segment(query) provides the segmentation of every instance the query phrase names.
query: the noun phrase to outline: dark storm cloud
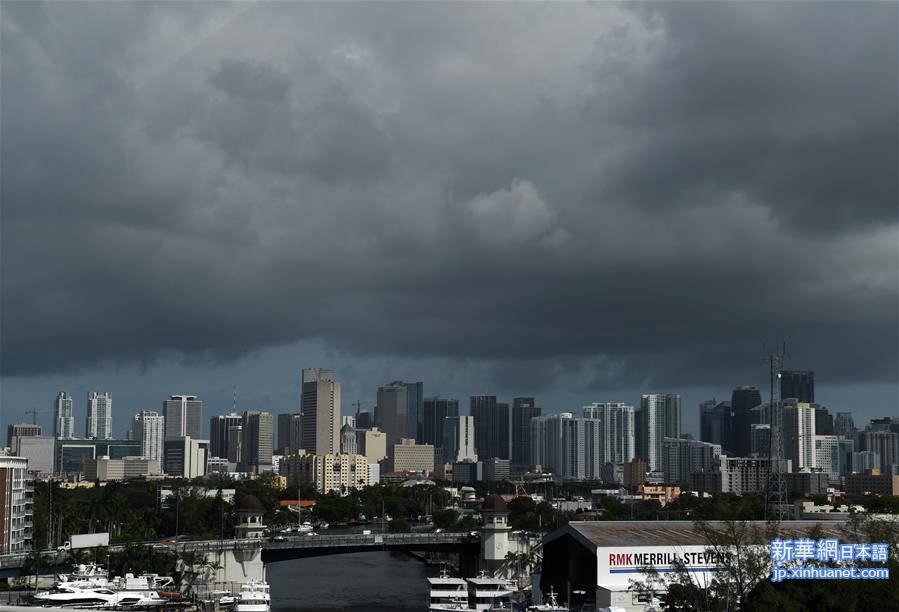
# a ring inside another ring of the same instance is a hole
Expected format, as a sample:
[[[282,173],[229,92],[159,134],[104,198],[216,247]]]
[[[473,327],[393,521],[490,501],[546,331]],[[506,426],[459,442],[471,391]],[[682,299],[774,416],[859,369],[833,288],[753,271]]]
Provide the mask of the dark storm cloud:
[[[758,369],[763,344],[787,339],[795,363],[822,370],[832,382],[894,381],[897,367],[897,43],[895,4],[670,4],[648,5],[292,4],[224,5],[17,3],[4,8],[2,26],[2,374],[35,375],[107,363],[148,363],[178,355],[220,362],[266,347],[310,339],[349,354],[435,360],[439,369],[480,367],[498,384],[544,387],[575,379],[597,388],[726,384]]]

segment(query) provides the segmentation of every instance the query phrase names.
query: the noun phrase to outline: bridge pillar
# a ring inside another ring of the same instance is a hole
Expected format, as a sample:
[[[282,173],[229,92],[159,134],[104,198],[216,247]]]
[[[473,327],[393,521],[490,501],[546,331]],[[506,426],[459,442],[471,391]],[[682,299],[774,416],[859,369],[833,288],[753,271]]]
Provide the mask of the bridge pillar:
[[[208,561],[215,564],[217,568],[210,577],[215,583],[241,583],[253,580],[265,580],[265,566],[262,561],[262,547],[255,549],[222,550],[208,553],[206,555]]]

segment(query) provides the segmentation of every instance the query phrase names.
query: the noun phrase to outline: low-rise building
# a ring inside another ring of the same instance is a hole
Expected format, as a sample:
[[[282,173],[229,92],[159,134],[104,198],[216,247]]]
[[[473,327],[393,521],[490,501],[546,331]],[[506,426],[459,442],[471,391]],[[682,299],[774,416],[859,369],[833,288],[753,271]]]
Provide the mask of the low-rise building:
[[[873,468],[862,473],[850,474],[845,477],[845,491],[847,495],[866,495],[870,494],[899,496],[899,475],[885,474],[881,474],[879,469]]]
[[[680,494],[681,490],[679,486],[638,485],[636,490],[638,494],[642,495],[643,500],[650,500],[657,501],[663,507],[669,503],[676,501]]]
[[[496,482],[509,480],[510,476],[510,459],[491,458],[483,461],[483,479],[487,482]]]

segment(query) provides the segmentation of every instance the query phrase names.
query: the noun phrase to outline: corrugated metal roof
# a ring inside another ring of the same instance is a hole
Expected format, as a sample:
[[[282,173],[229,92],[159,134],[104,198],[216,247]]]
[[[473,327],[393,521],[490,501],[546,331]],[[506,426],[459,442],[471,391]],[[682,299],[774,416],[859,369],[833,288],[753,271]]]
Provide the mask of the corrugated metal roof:
[[[604,547],[674,545],[699,545],[706,544],[707,540],[703,534],[697,531],[693,521],[575,521],[545,536],[544,543],[550,542],[565,535],[572,535],[586,547]],[[844,535],[845,521],[783,521],[780,525],[780,537],[804,536],[812,529],[817,526],[824,537],[839,538]],[[724,531],[728,524],[723,521],[709,521],[705,523],[708,527],[717,531]],[[758,529],[764,535],[767,524],[763,521],[752,521],[748,523]]]

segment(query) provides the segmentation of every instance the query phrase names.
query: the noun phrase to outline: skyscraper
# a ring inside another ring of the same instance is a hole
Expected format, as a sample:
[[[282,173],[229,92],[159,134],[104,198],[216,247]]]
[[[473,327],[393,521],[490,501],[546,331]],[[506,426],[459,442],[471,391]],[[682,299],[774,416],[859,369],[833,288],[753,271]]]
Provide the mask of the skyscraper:
[[[837,412],[834,421],[834,434],[843,438],[854,439],[856,430],[851,412]]]
[[[424,436],[423,409],[423,382],[414,382],[412,383],[403,383],[407,391],[407,399],[406,403],[409,421],[408,428],[409,437],[414,439],[421,444]]]
[[[157,412],[148,410],[136,413],[133,417],[132,426],[129,433],[131,440],[137,440],[141,442],[141,456],[147,459],[158,461],[163,466],[164,460],[165,418]]]
[[[341,409],[341,384],[335,378],[332,370],[317,368],[302,369],[302,391],[301,400],[302,426],[302,447],[307,453],[319,455],[329,454],[339,454],[339,436]]]
[[[597,433],[599,437],[600,462],[620,465],[630,461],[635,457],[635,410],[633,406],[623,403],[594,403],[584,407],[584,417],[599,421]]]
[[[355,428],[349,423],[345,423],[341,428],[340,434],[341,438],[341,454],[356,455],[358,452],[357,437]]]
[[[257,474],[272,470],[273,419],[271,413],[258,411],[244,411],[242,421],[241,462],[241,471]]]
[[[792,472],[799,472],[802,468],[815,468],[815,409],[806,402],[783,401],[783,430],[784,458],[792,461]]]
[[[814,403],[814,371],[780,371],[780,396],[782,400],[794,399],[802,403]]]
[[[474,418],[475,437],[479,458],[483,460],[494,458],[509,459],[510,448],[509,441],[509,405],[505,403],[496,403],[496,396],[470,396],[470,413]]]
[[[243,417],[235,412],[230,412],[229,414],[213,416],[210,420],[210,456],[220,458],[229,458],[231,427],[241,427]],[[237,462],[236,458],[231,462]]]
[[[446,417],[459,415],[458,400],[439,397],[431,397],[425,399],[423,403],[423,433],[424,443],[431,444],[437,447],[443,446],[443,430]]]
[[[531,435],[530,420],[541,415],[541,408],[536,405],[535,398],[530,397],[513,398],[512,409],[512,464],[518,466],[525,466],[532,465],[531,456]]]
[[[112,405],[111,394],[107,392],[99,392],[93,391],[88,393],[87,400],[86,431],[86,438],[91,439],[112,439]]]
[[[292,413],[282,413],[277,415],[277,439],[276,450],[279,455],[286,455],[297,450],[297,447],[291,445],[291,435],[293,424],[293,419],[296,415]]]
[[[730,425],[729,434],[721,445],[734,456],[747,457],[750,453],[750,440],[751,410],[763,403],[759,389],[753,386],[738,386],[732,391],[731,408],[732,419]]]
[[[478,457],[474,427],[474,418],[470,416],[455,416],[446,416],[443,431],[444,437],[442,443],[444,461],[448,462],[477,461]]]
[[[73,400],[69,393],[65,391],[60,391],[57,396],[54,406],[54,437],[58,438],[69,439],[74,438],[74,421]]]
[[[635,419],[637,431],[636,450],[637,456],[645,461],[650,471],[664,471],[664,437],[679,438],[681,433],[681,397],[676,394],[646,394],[641,397],[641,405]]]
[[[396,381],[379,387],[377,394],[377,404],[375,408],[375,419],[378,426],[387,435],[388,445],[395,444],[401,439],[409,438],[409,425],[410,421],[408,405],[408,395],[406,386],[402,382]]]
[[[719,402],[714,399],[705,401],[700,404],[700,439],[703,441],[724,446],[725,439],[729,439],[728,433],[731,429],[732,413],[730,401]]]
[[[566,480],[600,480],[603,463],[601,448],[600,419],[575,417],[572,413],[562,413],[531,418],[532,460],[554,475]]]
[[[196,440],[201,438],[202,432],[202,410],[203,402],[195,396],[183,395],[173,395],[163,402],[163,411],[165,419],[165,439],[173,439],[188,436]]]

